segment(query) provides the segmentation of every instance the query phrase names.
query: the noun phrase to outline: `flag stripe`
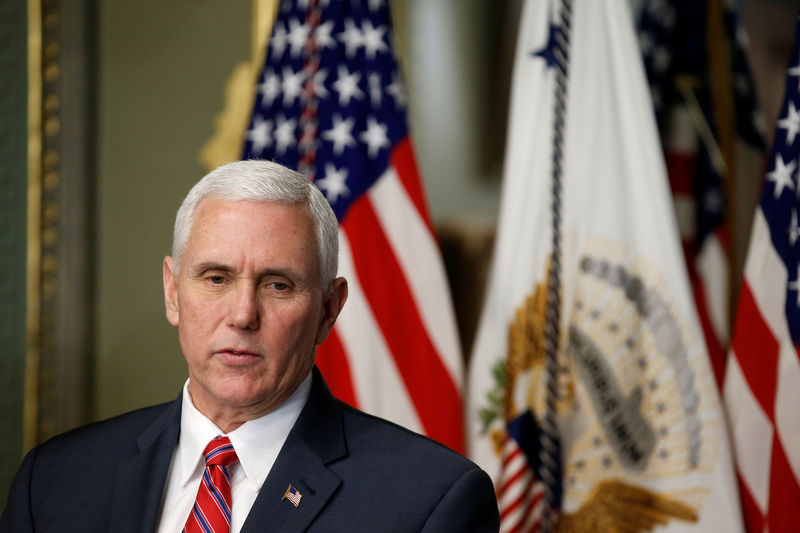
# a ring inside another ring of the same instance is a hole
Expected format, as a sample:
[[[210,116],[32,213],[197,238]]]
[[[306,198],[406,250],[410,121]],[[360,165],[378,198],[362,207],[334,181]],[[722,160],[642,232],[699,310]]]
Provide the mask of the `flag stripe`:
[[[797,479],[792,473],[781,439],[777,438],[773,440],[768,517],[769,530],[775,532],[796,531],[800,522],[800,487]]]
[[[316,362],[321,371],[329,380],[334,381],[338,384],[337,394],[337,398],[354,407],[359,407],[359,404],[353,382],[350,364],[345,351],[339,338],[338,330],[334,329],[329,335],[325,342],[319,347]]]
[[[342,225],[349,238],[356,272],[372,311],[386,340],[406,388],[414,392],[412,400],[426,434],[458,451],[463,451],[463,444],[457,436],[461,434],[460,396],[426,332],[415,305],[405,278],[393,251],[383,234],[374,230],[380,226],[378,218],[370,202],[363,198],[352,205]],[[417,336],[409,336],[408,331],[420,331]],[[437,398],[437,402],[427,401],[431,398]]]
[[[448,281],[438,253],[438,244],[401,184],[399,176],[391,166],[368,193],[384,234],[387,238],[411,291],[415,305],[427,333],[439,357],[446,366],[451,381],[456,385],[462,382],[462,367],[456,327],[448,290]]]
[[[737,478],[742,502],[742,507],[747,531],[755,532],[764,531],[764,516],[753,496],[749,487],[740,474]]]
[[[756,303],[748,283],[744,283],[739,297],[739,309],[736,321],[736,327],[733,342],[733,350],[737,355],[742,371],[749,386],[765,413],[770,419],[774,419],[774,406],[777,377],[777,364],[779,352],[778,342],[756,307]]]
[[[400,376],[397,367],[365,296],[354,267],[349,238],[340,227],[340,273],[349,280],[349,293],[348,300],[334,329],[353,364],[351,370],[360,407],[374,414],[380,414],[413,431],[423,432],[423,428],[412,402],[410,394]]]
[[[406,137],[396,145],[391,158],[391,164],[395,168],[408,195],[416,207],[416,210],[422,218],[427,226],[431,236],[435,236],[432,222],[430,218],[426,200],[413,152],[412,144],[409,137]]]
[[[740,357],[736,354],[734,349],[734,356],[730,357],[726,371],[724,395],[738,465],[738,474],[758,508],[765,512],[769,495],[768,490],[770,463],[770,453],[774,431],[768,417],[748,386],[739,361]],[[759,435],[758,439],[750,438],[751,434]]]

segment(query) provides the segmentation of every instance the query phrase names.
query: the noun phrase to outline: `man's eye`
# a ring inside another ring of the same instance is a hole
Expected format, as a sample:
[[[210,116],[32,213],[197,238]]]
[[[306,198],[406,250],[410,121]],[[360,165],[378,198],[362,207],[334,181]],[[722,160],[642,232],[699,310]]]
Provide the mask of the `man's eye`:
[[[286,283],[278,282],[272,282],[271,285],[275,290],[280,291],[284,291],[288,289],[289,287]]]
[[[224,283],[225,279],[223,276],[219,275],[213,275],[208,278],[211,283],[216,285]]]

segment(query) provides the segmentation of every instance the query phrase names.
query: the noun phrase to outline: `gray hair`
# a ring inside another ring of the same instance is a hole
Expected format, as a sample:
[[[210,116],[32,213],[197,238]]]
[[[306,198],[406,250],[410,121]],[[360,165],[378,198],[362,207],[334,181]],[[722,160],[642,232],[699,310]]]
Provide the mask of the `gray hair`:
[[[260,160],[244,160],[226,164],[210,172],[193,186],[184,199],[176,215],[173,237],[172,256],[175,268],[179,269],[182,256],[188,242],[196,209],[203,199],[212,197],[230,201],[276,202],[282,204],[304,204],[312,218],[317,231],[322,287],[327,291],[336,276],[338,267],[338,221],[327,200],[318,188],[303,175],[276,163]]]

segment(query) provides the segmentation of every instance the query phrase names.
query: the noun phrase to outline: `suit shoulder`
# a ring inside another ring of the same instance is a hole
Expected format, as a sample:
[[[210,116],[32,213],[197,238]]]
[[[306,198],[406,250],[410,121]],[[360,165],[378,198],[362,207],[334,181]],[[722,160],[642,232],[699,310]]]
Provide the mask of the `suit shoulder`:
[[[76,428],[56,436],[37,447],[38,458],[44,458],[52,454],[56,454],[60,456],[73,450],[84,456],[90,455],[93,451],[102,452],[103,457],[114,453],[115,448],[121,452],[132,446],[136,446],[136,440],[144,431],[165,414],[168,409],[174,408],[176,402],[172,401],[135,410]]]

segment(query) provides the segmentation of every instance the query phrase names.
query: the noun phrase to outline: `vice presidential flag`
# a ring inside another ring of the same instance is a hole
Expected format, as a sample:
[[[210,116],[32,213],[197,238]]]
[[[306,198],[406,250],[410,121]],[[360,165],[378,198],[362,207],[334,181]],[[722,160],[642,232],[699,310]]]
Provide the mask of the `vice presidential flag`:
[[[500,218],[493,265],[470,370],[468,425],[472,458],[494,476],[503,531],[534,531],[554,513],[561,513],[556,527],[562,531],[647,531],[660,524],[660,531],[741,531],[742,525],[727,433],[716,386],[688,284],[655,122],[627,0],[528,1],[523,6],[515,63]],[[547,378],[547,330],[555,330],[554,376]]]
[[[747,530],[751,532],[780,532],[797,530],[800,519],[800,351],[800,227],[797,220],[800,207],[800,190],[797,171],[800,152],[800,20],[796,26],[795,43],[786,77],[785,96],[778,120],[760,205],[755,214],[724,386],[724,396],[730,421]]]
[[[457,450],[463,451],[463,427],[461,393],[462,361],[447,283],[408,133],[405,94],[393,48],[389,6],[385,0],[284,0],[280,5],[260,79],[244,151],[245,157],[270,159],[306,173],[324,193],[340,221],[340,274],[349,280],[349,298],[330,337],[320,348],[316,361],[336,395],[351,404],[425,434]]]

